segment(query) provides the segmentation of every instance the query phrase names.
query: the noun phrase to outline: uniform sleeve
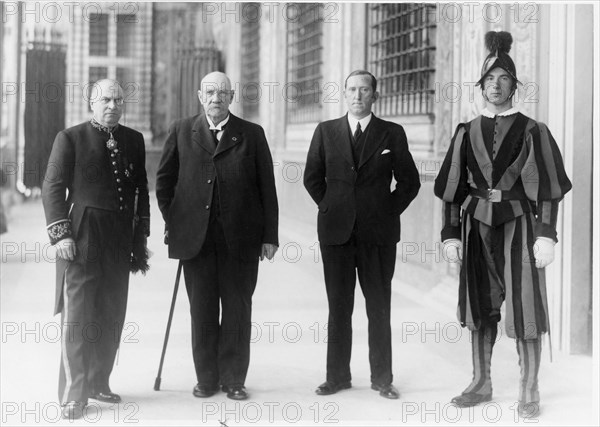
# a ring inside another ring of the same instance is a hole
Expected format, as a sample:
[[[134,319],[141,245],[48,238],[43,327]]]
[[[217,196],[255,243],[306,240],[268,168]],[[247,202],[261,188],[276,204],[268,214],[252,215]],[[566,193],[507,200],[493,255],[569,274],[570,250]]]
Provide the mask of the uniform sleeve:
[[[529,148],[529,154],[525,165],[521,173],[521,178],[528,198],[537,204],[535,233],[537,237],[547,237],[557,241],[556,225],[558,214],[558,204],[572,188],[572,184],[566,174],[561,153],[553,137],[547,127],[542,123],[538,123],[529,129],[526,137]]]
[[[441,240],[442,242],[449,239],[456,239],[461,240],[461,226],[460,205],[455,203],[444,202],[442,206],[442,225]]]
[[[136,188],[138,193],[137,210],[137,214],[140,219],[140,223],[143,228],[143,231],[146,236],[150,236],[150,214],[149,195],[147,173],[145,163],[146,158],[145,145],[143,136],[141,136],[138,148],[139,167],[138,170],[140,171],[137,177]]]
[[[466,157],[466,146],[468,135],[465,126],[462,124],[458,126],[447,153],[443,161],[439,172],[434,184],[434,194],[443,201],[442,212],[442,224],[441,239],[442,241],[452,238],[461,239],[461,217],[460,213],[461,205],[468,194],[469,188],[467,180]]]
[[[67,198],[68,192],[72,185],[73,173],[75,162],[74,146],[67,133],[61,130],[55,138],[49,159],[42,187],[42,200],[45,214],[47,230],[51,244],[55,244],[59,241],[72,236],[71,222],[69,218],[69,204]]]

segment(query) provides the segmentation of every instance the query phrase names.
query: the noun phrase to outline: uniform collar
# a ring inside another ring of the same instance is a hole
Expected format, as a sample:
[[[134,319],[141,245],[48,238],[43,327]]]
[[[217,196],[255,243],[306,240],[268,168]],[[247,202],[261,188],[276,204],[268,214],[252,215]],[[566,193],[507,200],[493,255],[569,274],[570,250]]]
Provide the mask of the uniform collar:
[[[487,118],[491,118],[492,119],[498,116],[500,117],[504,117],[509,116],[515,114],[519,112],[517,108],[513,107],[503,112],[496,114],[495,114],[491,112],[486,108],[485,108],[481,111],[481,115]]]
[[[110,127],[103,125],[93,118],[91,119],[90,120],[90,124],[96,129],[105,133],[110,134],[114,133],[118,129],[119,125],[118,123],[114,125],[116,126]]]

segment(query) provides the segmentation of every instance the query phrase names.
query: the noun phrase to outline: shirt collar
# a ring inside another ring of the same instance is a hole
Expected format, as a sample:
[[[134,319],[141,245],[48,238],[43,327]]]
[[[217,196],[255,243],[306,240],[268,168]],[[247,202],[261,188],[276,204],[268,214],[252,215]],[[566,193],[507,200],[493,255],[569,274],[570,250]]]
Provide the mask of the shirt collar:
[[[229,113],[226,118],[216,125],[215,126],[211,119],[208,115],[206,116],[209,126],[209,130],[216,130],[220,132],[228,121],[230,117]]]
[[[369,115],[359,120],[353,117],[349,114],[347,116],[348,121],[351,131],[354,132],[356,128],[358,122],[360,122],[361,126],[361,130],[365,130],[367,126],[370,122],[372,118],[373,114],[371,112]]]
[[[497,116],[504,117],[512,115],[518,113],[518,109],[515,107],[511,107],[511,108],[501,113],[495,114],[491,112],[486,108],[485,108],[481,111],[481,115],[485,117],[493,119]]]

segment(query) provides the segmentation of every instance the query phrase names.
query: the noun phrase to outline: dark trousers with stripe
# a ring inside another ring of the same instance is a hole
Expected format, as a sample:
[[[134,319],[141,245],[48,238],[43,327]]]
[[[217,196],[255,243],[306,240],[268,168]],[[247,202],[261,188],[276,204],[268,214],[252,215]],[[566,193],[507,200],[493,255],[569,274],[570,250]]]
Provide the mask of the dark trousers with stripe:
[[[492,228],[473,220],[469,235],[467,255],[471,264],[470,280],[476,283],[476,289],[471,289],[471,295],[477,298],[481,326],[472,332],[473,380],[463,393],[471,393],[488,394],[492,393],[491,370],[492,349],[497,337],[497,324],[500,319],[500,311],[506,294],[514,295],[518,291],[517,284],[521,284],[522,270],[535,268],[531,263],[533,256],[527,242],[530,238],[519,238],[529,227],[526,218],[520,218],[509,225]],[[539,402],[538,375],[540,362],[541,342],[540,335],[535,338],[516,338],[521,373],[519,397],[520,402]],[[511,292],[507,292],[506,280],[511,280]],[[521,306],[513,303],[516,312],[520,312]],[[507,269],[511,277],[504,277]],[[506,231],[510,226],[510,232]]]
[[[211,218],[205,242],[199,254],[192,259],[183,261],[183,268],[187,292],[189,298],[192,323],[192,353],[198,384],[213,387],[220,384],[228,386],[244,385],[249,365],[250,353],[252,297],[256,286],[258,270],[258,258],[235,256],[228,248],[220,221],[215,218]],[[220,304],[223,309],[220,317]]]
[[[396,257],[396,245],[383,246],[358,242],[354,238],[344,245],[320,245],[323,259],[325,281],[329,307],[327,361],[327,380],[335,383],[351,381],[350,365],[352,341],[352,316],[354,305],[354,297],[357,272],[362,291],[365,298],[368,323],[369,358],[371,371],[371,382],[380,385],[392,384],[392,355],[390,314],[391,292],[391,281],[394,273]]]
[[[69,262],[66,270],[63,291],[61,358],[59,381],[59,399],[63,404],[70,401],[87,402],[89,396],[99,392],[110,392],[109,378],[112,371],[120,341],[126,310],[129,278],[131,219],[114,212],[91,208],[87,208],[76,240],[77,254],[73,262]]]

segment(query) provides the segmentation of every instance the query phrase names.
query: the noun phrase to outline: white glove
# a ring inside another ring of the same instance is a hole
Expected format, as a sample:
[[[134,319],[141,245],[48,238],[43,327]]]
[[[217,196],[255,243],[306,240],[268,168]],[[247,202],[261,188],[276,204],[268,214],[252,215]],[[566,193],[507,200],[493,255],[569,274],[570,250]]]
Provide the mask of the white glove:
[[[534,252],[535,264],[538,269],[544,268],[554,261],[554,247],[555,243],[552,239],[545,237],[538,237],[536,240],[533,248]]]
[[[458,239],[452,238],[450,239],[444,240],[443,245],[444,245],[443,250],[443,258],[447,261],[451,263],[462,263],[462,242]]]

